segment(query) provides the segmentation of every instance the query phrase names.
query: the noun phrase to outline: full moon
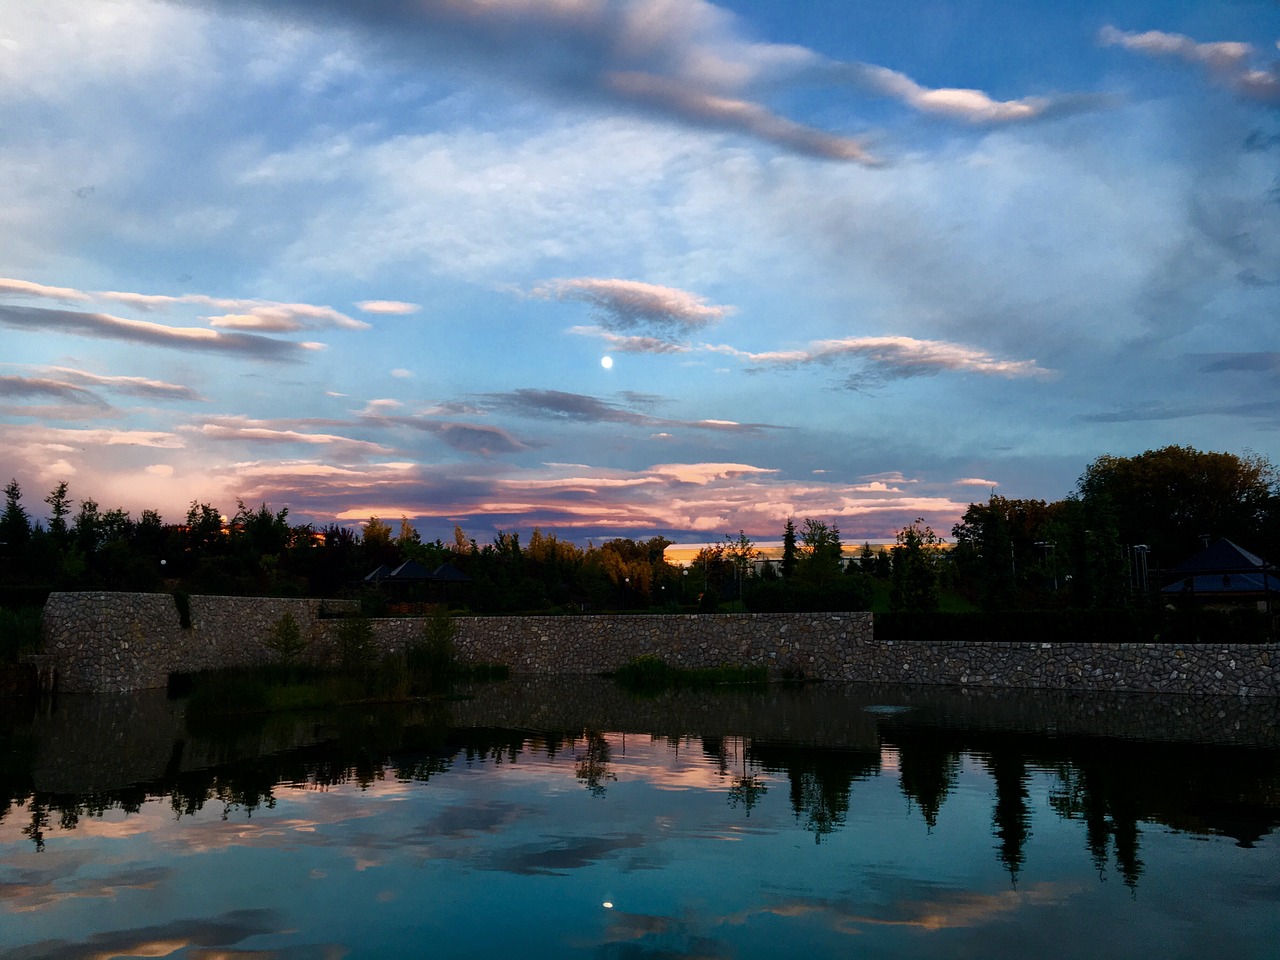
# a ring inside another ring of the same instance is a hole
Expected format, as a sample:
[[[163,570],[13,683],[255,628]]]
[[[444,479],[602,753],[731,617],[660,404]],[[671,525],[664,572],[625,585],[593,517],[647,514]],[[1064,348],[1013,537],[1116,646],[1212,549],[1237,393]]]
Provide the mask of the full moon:
[[[613,365],[613,361],[612,357],[606,355],[602,357],[600,362],[602,367],[605,369],[610,369]]]

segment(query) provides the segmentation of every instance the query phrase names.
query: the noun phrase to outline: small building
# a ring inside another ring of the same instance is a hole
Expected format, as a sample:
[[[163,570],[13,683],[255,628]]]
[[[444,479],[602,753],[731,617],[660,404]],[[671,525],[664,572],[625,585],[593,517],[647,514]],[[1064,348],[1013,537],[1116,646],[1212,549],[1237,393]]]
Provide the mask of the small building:
[[[390,597],[402,602],[437,602],[457,599],[455,595],[461,586],[471,582],[471,578],[451,564],[445,563],[432,571],[417,561],[409,560],[392,569],[382,565],[364,577],[363,581],[366,585],[378,587]]]
[[[1181,599],[1207,605],[1230,608],[1253,607],[1261,611],[1270,611],[1273,598],[1280,592],[1280,580],[1275,566],[1225,538],[1213,543],[1169,572],[1176,578],[1162,588],[1161,594],[1164,599]]]

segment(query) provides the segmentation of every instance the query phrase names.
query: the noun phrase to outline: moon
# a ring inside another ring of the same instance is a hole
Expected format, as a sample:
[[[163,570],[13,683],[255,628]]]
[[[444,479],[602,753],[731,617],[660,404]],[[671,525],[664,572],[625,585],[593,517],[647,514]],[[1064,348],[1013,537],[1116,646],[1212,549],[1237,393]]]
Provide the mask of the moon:
[[[602,367],[607,370],[612,368],[613,364],[613,358],[607,355],[602,357],[600,362]]]

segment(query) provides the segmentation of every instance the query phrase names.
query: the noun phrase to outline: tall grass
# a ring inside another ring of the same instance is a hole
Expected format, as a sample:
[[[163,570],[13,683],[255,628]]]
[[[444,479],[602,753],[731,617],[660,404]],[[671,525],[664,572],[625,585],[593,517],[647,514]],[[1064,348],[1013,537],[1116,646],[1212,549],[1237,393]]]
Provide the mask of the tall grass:
[[[0,608],[0,662],[15,663],[25,654],[38,652],[41,646],[42,610],[33,606],[15,609]]]
[[[766,685],[768,681],[767,667],[724,666],[713,668],[680,668],[671,666],[654,654],[635,658],[614,673],[615,681],[625,689],[635,692],[651,692],[680,687],[701,688],[724,685]]]

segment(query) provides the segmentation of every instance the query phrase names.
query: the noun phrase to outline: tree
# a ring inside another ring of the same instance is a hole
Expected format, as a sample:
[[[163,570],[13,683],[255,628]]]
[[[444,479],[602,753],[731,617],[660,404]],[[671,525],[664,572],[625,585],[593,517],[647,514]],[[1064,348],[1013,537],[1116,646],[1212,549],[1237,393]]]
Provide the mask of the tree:
[[[1276,467],[1263,456],[1200,451],[1186,446],[1168,446],[1130,457],[1100,456],[1088,466],[1078,481],[1078,496],[1089,508],[1111,508],[1121,545],[1147,544],[1158,565],[1174,566],[1202,547],[1202,538],[1228,537],[1251,549],[1262,550],[1261,535],[1280,489]]]
[[[954,557],[964,584],[985,609],[1006,609],[1016,605],[1025,585],[1043,586],[1051,558],[1056,563],[1058,541],[1062,540],[1064,555],[1068,548],[1067,536],[1058,519],[1062,511],[1060,504],[1047,504],[1042,500],[1025,500],[1004,498],[993,494],[986,504],[970,504],[962,518],[951,530],[955,541]]]
[[[805,518],[800,535],[801,549],[795,572],[804,580],[814,583],[829,581],[841,572],[840,562],[843,549],[838,526],[810,518]]]
[[[56,544],[60,547],[65,545],[68,537],[68,526],[66,518],[70,515],[71,508],[68,494],[68,485],[67,481],[61,481],[43,501],[50,506],[51,514],[48,529]]]
[[[795,571],[798,559],[796,529],[793,518],[788,518],[785,524],[783,542],[783,554],[781,564],[781,573],[784,579],[789,579]]]
[[[6,502],[4,511],[0,518],[0,543],[6,544],[11,552],[15,552],[27,543],[32,533],[28,515],[21,505],[21,489],[17,479],[12,479],[5,487]]]
[[[750,576],[755,562],[760,557],[760,552],[755,546],[754,542],[740,529],[738,536],[734,539],[730,534],[725,534],[724,557],[732,566],[734,570],[739,594],[741,593],[741,584]]]
[[[422,541],[419,533],[406,516],[402,515],[400,519],[400,528],[396,540],[397,546],[403,554],[420,545]]]
[[[98,503],[91,498],[80,501],[80,508],[72,524],[72,535],[79,550],[87,558],[96,553],[104,538],[104,516],[100,513]]]
[[[893,610],[922,611],[936,610],[939,604],[940,548],[943,542],[920,517],[897,532],[893,553],[893,571],[889,605]]]
[[[209,503],[198,503],[193,499],[186,515],[186,549],[197,555],[214,552],[220,547],[222,542],[223,522],[221,512]]]

